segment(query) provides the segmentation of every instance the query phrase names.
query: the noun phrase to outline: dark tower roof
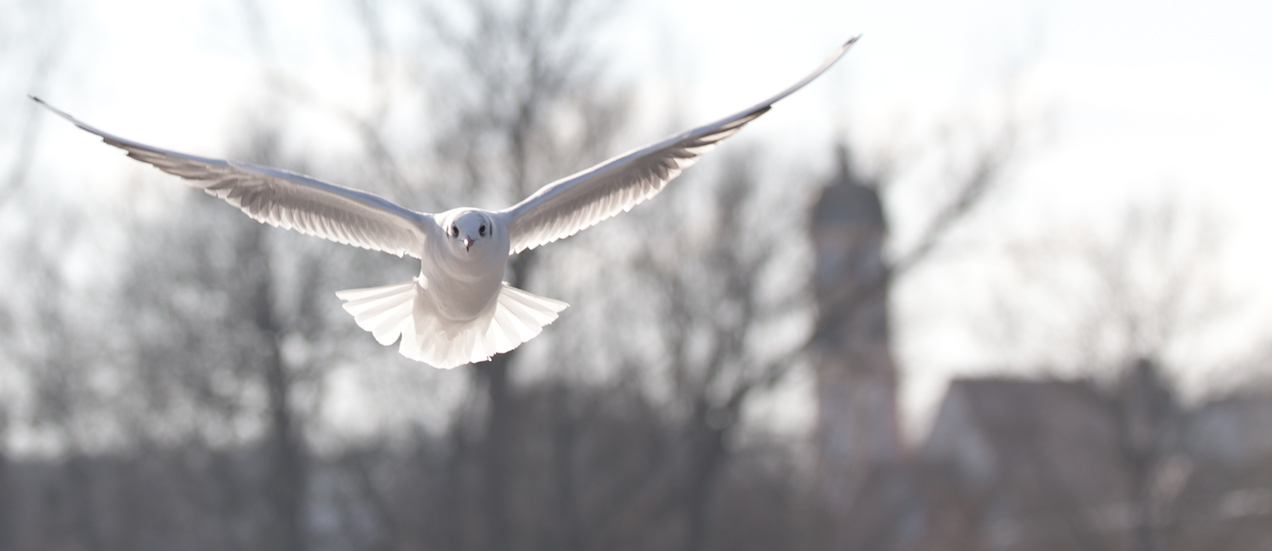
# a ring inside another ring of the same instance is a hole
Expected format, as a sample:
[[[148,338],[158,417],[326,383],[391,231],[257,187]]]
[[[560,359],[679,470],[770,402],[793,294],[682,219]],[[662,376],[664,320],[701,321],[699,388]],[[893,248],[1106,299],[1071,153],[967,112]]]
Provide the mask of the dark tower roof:
[[[846,147],[841,146],[839,150],[840,164],[839,174],[831,181],[823,191],[813,210],[813,226],[860,224],[879,227],[885,226],[883,211],[876,186],[866,181],[854,170]]]

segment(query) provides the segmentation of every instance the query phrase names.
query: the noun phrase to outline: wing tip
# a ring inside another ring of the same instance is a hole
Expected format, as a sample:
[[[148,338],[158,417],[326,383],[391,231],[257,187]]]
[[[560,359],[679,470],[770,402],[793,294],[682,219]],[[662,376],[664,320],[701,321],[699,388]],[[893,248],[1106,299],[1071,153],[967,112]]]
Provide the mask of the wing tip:
[[[857,34],[846,41],[830,56],[824,64],[822,70],[828,69],[832,65],[850,49],[862,36],[861,34]],[[816,73],[820,74],[821,70]]]
[[[40,105],[57,115],[65,119],[81,129],[97,136],[109,142],[113,137],[77,119],[68,113],[59,109],[42,99],[32,94],[28,94],[28,97]],[[112,143],[111,145],[120,146]]]
[[[38,104],[60,116],[77,124],[78,126],[79,122],[65,112],[53,106],[42,99],[32,94],[27,94],[28,98],[29,98]]]

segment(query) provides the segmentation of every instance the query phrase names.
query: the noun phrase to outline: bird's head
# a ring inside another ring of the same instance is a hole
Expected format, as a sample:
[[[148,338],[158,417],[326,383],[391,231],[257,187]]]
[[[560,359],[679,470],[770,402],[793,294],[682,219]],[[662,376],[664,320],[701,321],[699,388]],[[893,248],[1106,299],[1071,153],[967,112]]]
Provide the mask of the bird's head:
[[[496,228],[493,221],[488,214],[474,210],[461,213],[450,221],[449,225],[445,226],[448,238],[452,243],[452,247],[465,253],[482,252],[492,244]]]

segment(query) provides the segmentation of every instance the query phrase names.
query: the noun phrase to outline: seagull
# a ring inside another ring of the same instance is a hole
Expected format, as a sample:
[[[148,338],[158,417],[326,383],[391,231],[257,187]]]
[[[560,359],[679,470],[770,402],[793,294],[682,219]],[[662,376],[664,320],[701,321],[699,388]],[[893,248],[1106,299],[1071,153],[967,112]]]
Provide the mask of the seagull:
[[[336,292],[359,327],[371,333],[381,345],[389,346],[400,340],[399,352],[408,358],[443,369],[484,361],[512,350],[541,333],[569,305],[516,288],[502,281],[508,259],[514,254],[562,239],[632,208],[655,195],[714,146],[771,109],[773,104],[807,85],[834,64],[860,37],[853,37],[837,49],[811,74],[778,94],[747,109],[612,158],[585,170],[548,184],[514,206],[498,211],[465,207],[434,214],[416,212],[369,193],[335,185],[295,172],[242,162],[201,157],[145,145],[94,128],[32,95],[31,99],[135,159],[187,180],[188,184],[225,201],[260,222],[345,244],[421,260],[421,274],[410,282]]]

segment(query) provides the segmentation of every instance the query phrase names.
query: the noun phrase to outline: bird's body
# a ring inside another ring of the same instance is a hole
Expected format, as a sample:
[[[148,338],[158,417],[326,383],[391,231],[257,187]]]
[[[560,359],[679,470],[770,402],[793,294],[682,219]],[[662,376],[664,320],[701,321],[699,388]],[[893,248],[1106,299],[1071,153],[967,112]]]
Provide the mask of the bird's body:
[[[421,277],[429,282],[428,293],[436,302],[439,314],[446,319],[458,321],[470,320],[488,310],[502,285],[502,280],[510,246],[506,224],[500,222],[495,213],[467,208],[453,210],[437,215],[438,224],[433,231],[441,231],[445,228],[455,228],[456,238],[448,239],[438,236],[447,246],[430,248],[421,258]],[[469,245],[461,247],[462,240],[468,240]]]
[[[412,282],[336,293],[359,326],[368,331],[384,346],[400,340],[400,353],[442,369],[480,361],[515,348],[537,335],[568,305],[511,287],[501,280],[512,254],[569,236],[629,209],[658,193],[671,180],[719,142],[769,110],[772,104],[806,85],[833,64],[856,41],[856,37],[843,45],[811,75],[770,99],[728,117],[610,159],[590,169],[549,184],[515,206],[500,211],[460,208],[434,214],[415,212],[371,194],[333,185],[288,171],[244,163],[199,157],[152,147],[102,132],[33,97],[39,103],[139,160],[186,179],[190,184],[230,203],[258,221],[343,243],[421,260],[421,274]]]
[[[439,367],[448,367],[487,359],[496,353],[507,352],[540,333],[567,305],[562,302],[537,296],[504,284],[502,280],[510,249],[507,224],[499,214],[483,210],[462,208],[435,215],[425,224],[427,239],[443,246],[421,248],[421,274],[412,282],[375,288],[337,292],[360,327],[371,332],[380,344],[389,345],[401,338],[400,350],[403,355]]]

